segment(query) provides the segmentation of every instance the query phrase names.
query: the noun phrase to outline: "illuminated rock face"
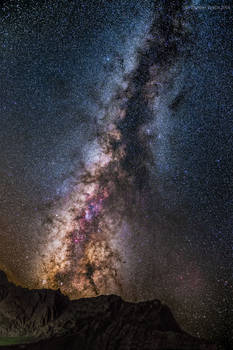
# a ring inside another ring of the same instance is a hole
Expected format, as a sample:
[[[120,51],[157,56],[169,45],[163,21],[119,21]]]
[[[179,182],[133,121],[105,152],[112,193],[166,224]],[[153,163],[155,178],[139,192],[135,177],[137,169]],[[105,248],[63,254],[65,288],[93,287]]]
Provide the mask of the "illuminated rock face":
[[[42,328],[50,322],[52,322],[59,317],[66,307],[68,305],[69,299],[60,293],[60,291],[44,290],[46,289],[38,290],[31,290],[19,287],[13,284],[8,282],[4,273],[0,270],[0,336],[17,336],[31,334],[40,333],[40,328]]]
[[[0,273],[0,293],[1,297],[0,306],[0,336],[28,336],[45,338],[40,342],[24,346],[24,348],[33,349],[104,349],[197,349],[215,349],[215,346],[210,344],[206,341],[193,337],[184,332],[177,323],[168,307],[158,300],[154,300],[137,303],[124,302],[119,296],[109,295],[71,301],[58,291],[46,290],[28,290],[7,282],[5,274]],[[22,345],[13,347],[22,349]]]

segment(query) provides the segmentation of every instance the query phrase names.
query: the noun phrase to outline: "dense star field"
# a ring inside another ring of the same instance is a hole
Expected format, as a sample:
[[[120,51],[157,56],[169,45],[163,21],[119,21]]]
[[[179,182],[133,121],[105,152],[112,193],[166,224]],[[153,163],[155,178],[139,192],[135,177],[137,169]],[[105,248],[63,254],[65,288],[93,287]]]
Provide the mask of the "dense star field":
[[[89,297],[101,294],[117,294],[128,300],[138,301],[156,298],[168,303],[183,328],[193,334],[228,343],[233,341],[233,240],[232,235],[233,215],[232,204],[233,167],[232,150],[233,143],[232,94],[232,10],[228,1],[150,1],[121,0],[114,2],[85,0],[34,1],[13,0],[3,2],[0,12],[0,197],[0,266],[14,282],[29,287],[60,289],[71,298]]]

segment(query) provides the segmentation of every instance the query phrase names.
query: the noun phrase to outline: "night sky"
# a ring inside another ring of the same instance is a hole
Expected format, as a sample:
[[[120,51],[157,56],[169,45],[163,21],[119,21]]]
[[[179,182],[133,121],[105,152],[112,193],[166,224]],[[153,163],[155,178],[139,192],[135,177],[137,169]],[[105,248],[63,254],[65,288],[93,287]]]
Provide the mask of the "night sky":
[[[232,87],[233,61],[232,11],[229,1],[221,1],[105,0],[39,1],[7,0],[0,7],[0,258],[0,266],[14,282],[30,288],[58,288],[72,298],[88,297],[114,293],[133,301],[157,298],[167,303],[184,329],[193,334],[220,341],[226,345],[233,341],[232,327],[233,317],[233,152],[233,91]]]

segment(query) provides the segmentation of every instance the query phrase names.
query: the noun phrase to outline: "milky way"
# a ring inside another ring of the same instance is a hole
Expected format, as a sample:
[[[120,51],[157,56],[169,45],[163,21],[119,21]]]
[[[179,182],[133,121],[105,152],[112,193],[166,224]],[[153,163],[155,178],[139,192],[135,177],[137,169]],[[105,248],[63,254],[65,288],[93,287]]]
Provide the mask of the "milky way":
[[[6,270],[11,279],[25,286],[59,289],[73,299],[114,293],[133,301],[157,298],[169,304],[182,326],[193,334],[230,340],[231,335],[227,316],[232,310],[232,264],[231,209],[232,199],[230,195],[231,173],[232,123],[229,117],[230,103],[230,83],[228,71],[230,64],[230,34],[220,32],[219,36],[212,30],[231,22],[228,9],[220,10],[212,18],[209,11],[200,12],[177,1],[122,2],[100,6],[97,2],[73,1],[68,5],[62,1],[56,3],[49,1],[39,8],[34,0],[29,7],[25,3],[2,6],[3,20],[1,27],[2,66],[1,107],[3,114],[1,132],[1,174],[0,267]],[[221,52],[224,65],[218,58]],[[224,55],[218,48],[224,46]]]
[[[157,15],[141,42],[139,47],[135,47],[135,62],[130,72],[123,72],[122,84],[113,94],[105,109],[105,114],[101,119],[97,116],[99,135],[95,144],[99,148],[97,156],[90,160],[88,165],[84,157],[83,174],[77,177],[77,183],[58,205],[58,210],[53,209],[54,214],[48,218],[48,247],[42,251],[46,256],[45,260],[38,263],[39,267],[43,263],[44,272],[39,272],[44,284],[49,287],[60,287],[64,292],[73,297],[91,296],[106,293],[116,293],[126,295],[122,286],[122,269],[124,269],[120,245],[125,245],[127,255],[127,243],[124,237],[120,238],[122,223],[133,219],[141,227],[146,230],[143,216],[148,212],[153,200],[147,200],[154,195],[150,189],[150,177],[147,167],[151,160],[149,144],[148,131],[145,127],[156,114],[153,108],[155,99],[158,95],[158,84],[162,85],[158,71],[165,69],[173,62],[178,54],[178,45],[185,37],[178,6],[174,6],[161,20]],[[133,227],[128,227],[129,234],[133,234]]]

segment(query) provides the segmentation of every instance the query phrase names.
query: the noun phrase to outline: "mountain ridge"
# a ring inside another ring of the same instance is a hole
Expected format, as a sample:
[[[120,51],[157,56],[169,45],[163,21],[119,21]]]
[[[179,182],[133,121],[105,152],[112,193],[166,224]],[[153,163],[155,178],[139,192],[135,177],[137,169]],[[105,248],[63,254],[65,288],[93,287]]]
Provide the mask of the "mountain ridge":
[[[94,349],[109,350],[153,350],[157,349],[216,350],[216,346],[205,340],[194,337],[183,331],[175,319],[169,307],[158,300],[143,301],[136,303],[124,301],[120,296],[112,295],[101,295],[94,298],[85,298],[71,301],[58,290],[40,289],[31,290],[9,283],[4,272],[0,271],[0,337],[30,337],[34,338],[34,343],[21,345],[10,346],[11,349],[62,349],[90,350]],[[5,345],[2,349],[8,349]]]

